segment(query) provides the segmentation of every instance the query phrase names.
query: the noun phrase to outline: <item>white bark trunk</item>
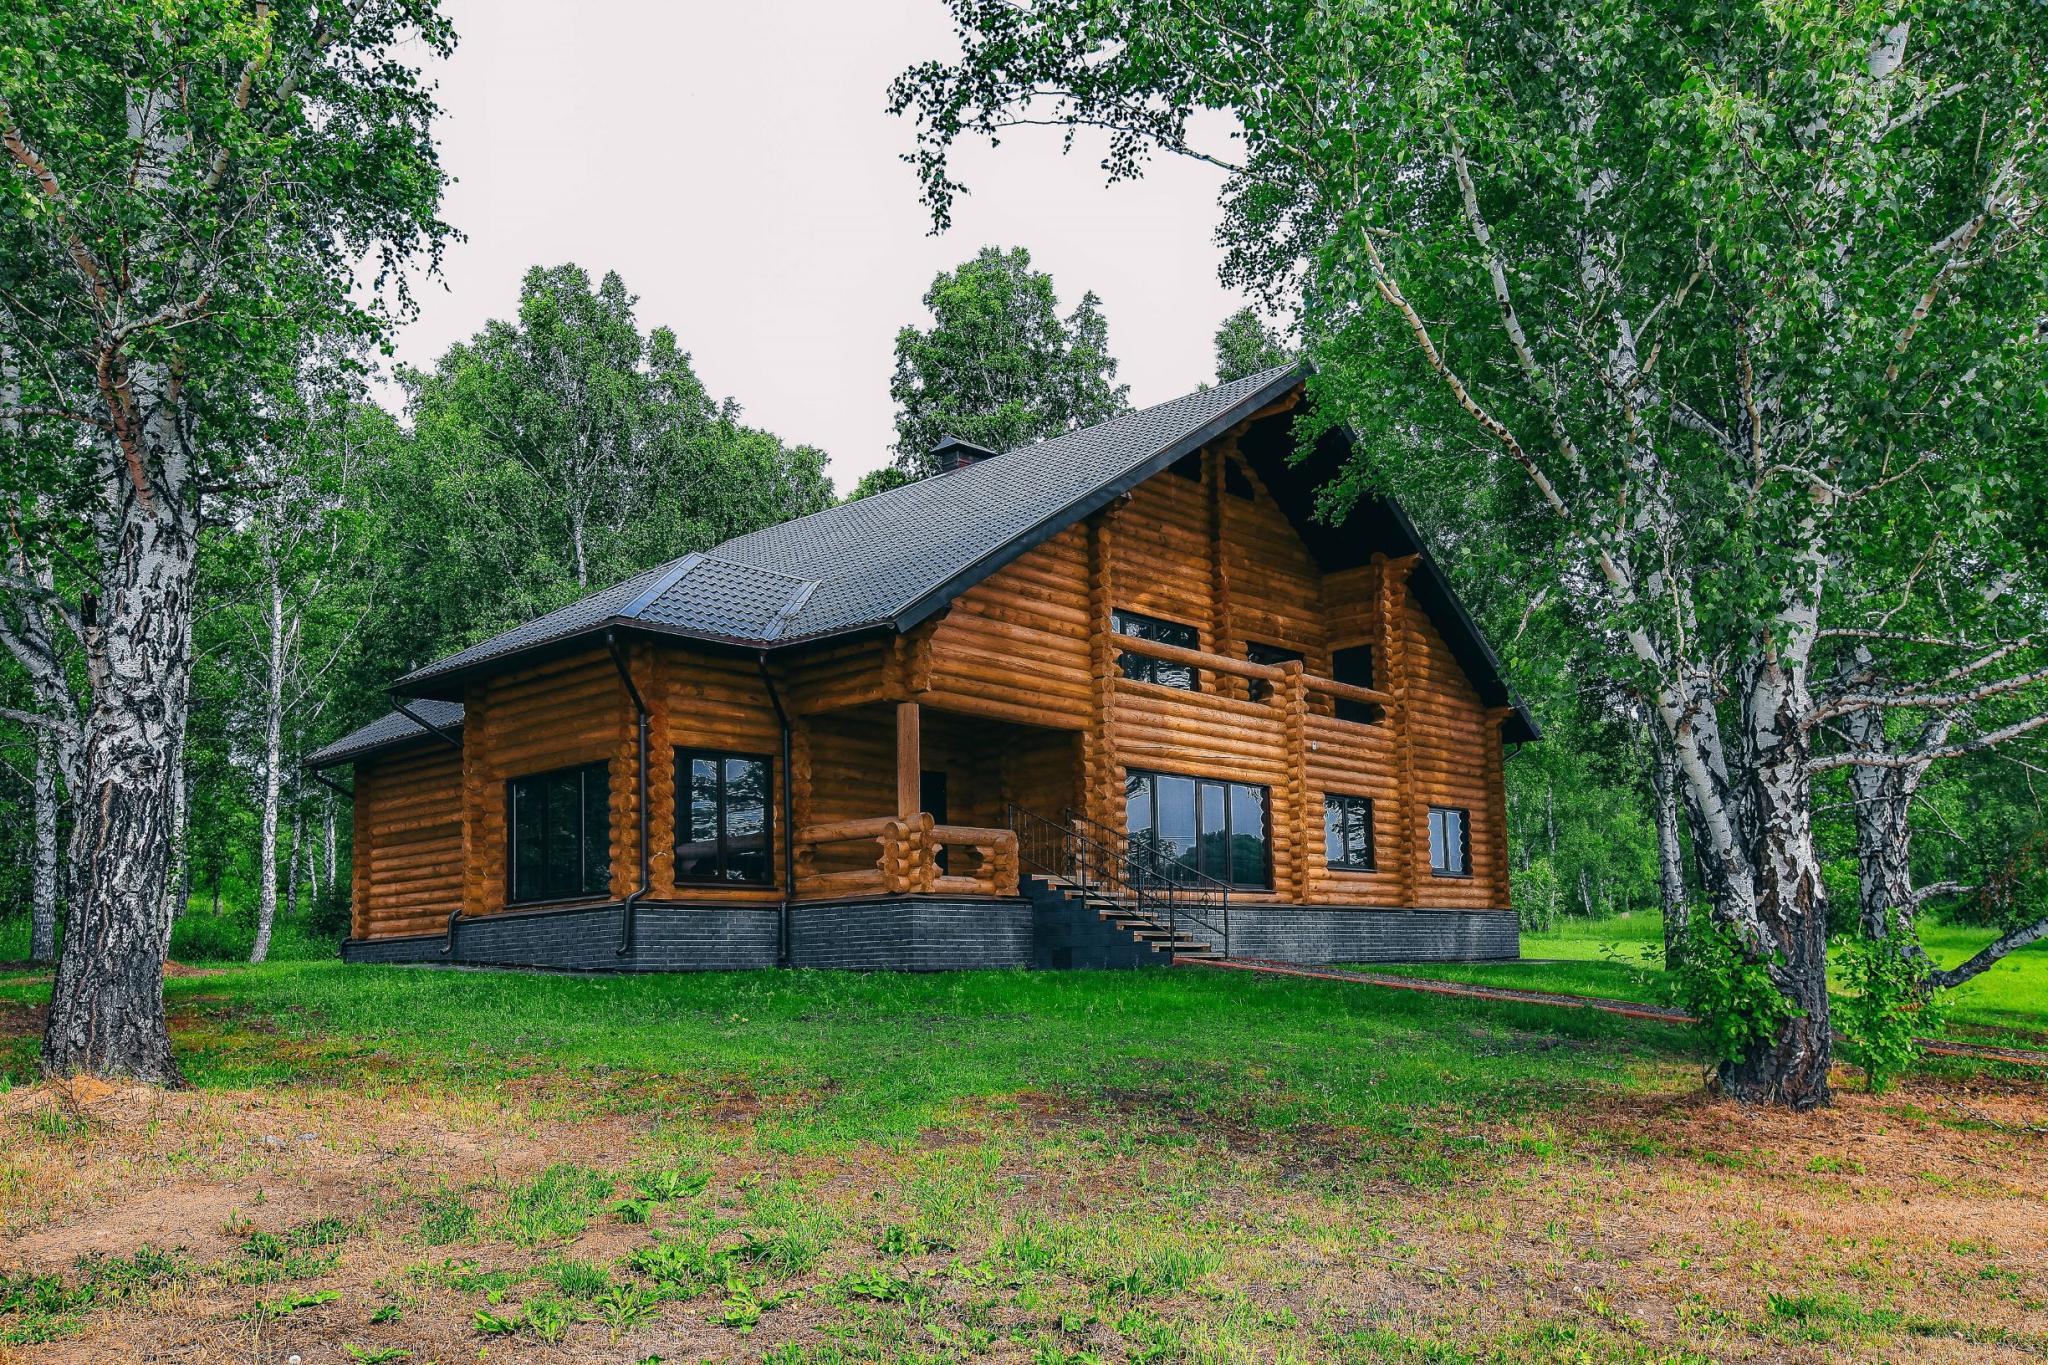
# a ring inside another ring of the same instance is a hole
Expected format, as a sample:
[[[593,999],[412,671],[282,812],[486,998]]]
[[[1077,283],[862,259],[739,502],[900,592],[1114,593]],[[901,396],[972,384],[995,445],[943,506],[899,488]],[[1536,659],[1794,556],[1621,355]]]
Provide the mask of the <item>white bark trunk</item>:
[[[267,638],[263,784],[261,806],[259,896],[256,934],[250,961],[261,964],[267,957],[278,905],[278,830],[281,792],[282,739],[286,649],[283,587],[272,566],[266,615]]]
[[[38,730],[34,737],[33,810],[34,838],[31,915],[31,960],[37,964],[55,961],[60,877],[58,766],[55,741],[47,732]]]
[[[125,376],[135,422],[126,435],[147,476],[144,489],[135,486],[123,451],[109,452],[104,484],[102,597],[83,633],[92,694],[80,746],[81,784],[74,790],[73,895],[42,1048],[41,1069],[51,1077],[87,1072],[171,1085],[182,1080],[169,1045],[161,982],[169,940],[181,793],[178,760],[186,727],[199,518],[189,433],[174,377],[157,365],[137,364]]]
[[[1681,815],[1676,765],[1666,746],[1653,736],[1651,740],[1651,776],[1658,857],[1660,902],[1667,969],[1676,965],[1688,926],[1689,906],[1686,893],[1680,825]]]

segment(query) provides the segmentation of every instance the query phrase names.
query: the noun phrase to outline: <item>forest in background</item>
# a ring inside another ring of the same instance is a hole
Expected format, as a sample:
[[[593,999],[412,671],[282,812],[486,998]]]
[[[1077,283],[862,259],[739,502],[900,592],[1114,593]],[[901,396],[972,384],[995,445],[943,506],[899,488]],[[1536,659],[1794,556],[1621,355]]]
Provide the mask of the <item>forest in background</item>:
[[[744,424],[740,402],[707,394],[673,329],[641,320],[624,280],[571,265],[531,269],[506,314],[427,369],[381,374],[360,355],[328,356],[308,373],[271,488],[227,506],[202,539],[194,703],[186,759],[191,817],[175,958],[247,958],[264,932],[264,886],[273,887],[276,937],[264,936],[267,955],[331,955],[348,922],[349,805],[302,769],[303,756],[389,709],[385,687],[402,673],[653,565],[833,501],[825,454]],[[1552,621],[1517,579],[1473,572],[1466,542],[1483,519],[1446,489],[1411,509],[1545,729],[1543,741],[1517,749],[1507,767],[1515,907],[1528,930],[1565,918],[1658,913],[1662,905],[1649,745],[1638,717],[1578,681]],[[1063,317],[1054,281],[1023,250],[988,248],[939,276],[898,338],[896,459],[849,490],[857,497],[926,475],[924,453],[945,433],[1003,449],[1105,419],[1128,407],[1099,299],[1091,290]],[[2042,825],[2036,745],[1982,755],[1926,787],[1932,836],[1915,844],[1923,883],[1982,884]],[[0,905],[6,906],[0,956],[25,956],[37,864],[34,731],[0,719]],[[1246,307],[1217,328],[1215,383],[1292,359],[1297,343]],[[1822,828],[1834,902],[1854,915],[1857,868],[1844,790]],[[1950,896],[1938,908],[1965,923],[1985,918],[1972,897]]]
[[[2032,783],[2048,723],[2048,62],[2048,10],[2016,4],[1951,15],[1883,5],[1574,6],[1280,7],[1230,0],[1104,9],[1093,0],[950,0],[958,51],[908,64],[882,94],[935,231],[967,188],[954,152],[1028,124],[1088,137],[1112,183],[1174,157],[1217,168],[1221,275],[1291,330],[1238,316],[1219,331],[1220,374],[1254,354],[1297,351],[1315,366],[1299,435],[1344,425],[1357,440],[1323,511],[1391,492],[1415,513],[1551,735],[1510,760],[1518,899],[1532,917],[1621,911],[1654,884],[1679,997],[1697,1017],[1723,1095],[1801,1110],[1827,1104],[1837,1025],[1868,1068],[1909,1059],[1947,991],[2048,935],[2048,853]],[[0,8],[0,473],[9,512],[0,609],[9,764],[26,796],[31,953],[45,959],[65,922],[40,1054],[43,1072],[179,1082],[161,985],[174,930],[254,914],[251,955],[331,901],[342,852],[294,763],[310,744],[377,710],[381,684],[407,666],[692,546],[824,504],[822,457],[751,428],[699,384],[675,335],[641,328],[624,283],[563,267],[530,275],[516,309],[421,373],[398,373],[402,416],[368,402],[370,369],[459,230],[444,219],[438,97],[424,64],[455,52],[454,23],[434,0],[276,6],[264,0]],[[925,326],[896,337],[897,463],[855,492],[917,475],[932,430],[1026,442],[1121,409],[1107,315],[1091,291],[1067,311],[1023,252],[990,249],[933,281]],[[1996,933],[1964,963],[1931,961],[1918,932],[1927,914],[1982,917]]]

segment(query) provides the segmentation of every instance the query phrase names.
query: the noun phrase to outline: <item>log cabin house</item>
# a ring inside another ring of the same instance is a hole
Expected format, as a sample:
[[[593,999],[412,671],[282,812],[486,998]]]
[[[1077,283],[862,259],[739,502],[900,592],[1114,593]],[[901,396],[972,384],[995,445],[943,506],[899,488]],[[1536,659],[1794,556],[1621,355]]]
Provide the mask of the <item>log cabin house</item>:
[[[916,969],[1140,965],[1205,954],[1312,962],[1515,957],[1502,790],[1504,747],[1537,738],[1490,651],[1402,511],[1389,500],[1362,505],[1339,527],[1315,519],[1314,494],[1346,456],[1341,430],[1293,461],[1301,373],[1279,368],[999,455],[949,440],[933,477],[694,552],[404,676],[392,686],[393,712],[316,753],[311,768],[354,768],[353,901],[347,960],[640,970],[797,966]]]

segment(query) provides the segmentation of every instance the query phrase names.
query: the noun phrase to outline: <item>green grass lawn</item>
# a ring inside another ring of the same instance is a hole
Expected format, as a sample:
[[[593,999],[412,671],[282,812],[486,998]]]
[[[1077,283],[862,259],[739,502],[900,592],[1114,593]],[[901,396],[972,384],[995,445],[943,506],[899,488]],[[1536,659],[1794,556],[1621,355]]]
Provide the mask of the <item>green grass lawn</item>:
[[[1858,1362],[1936,1341],[2004,1352],[2048,1349],[2048,1285],[2028,1256],[2042,1198],[2047,1105],[2010,1067],[1927,1071],[1887,1098],[1853,1093],[1819,1118],[1745,1114],[1701,1101],[1701,1063],[1687,1031],[1610,1016],[1216,971],[856,975],[812,972],[595,977],[283,963],[174,977],[166,986],[187,1091],[138,1095],[36,1085],[34,1019],[48,976],[0,974],[0,1243],[0,1346],[67,1341],[107,1358],[430,1361],[764,1361],[779,1365],[1178,1362],[1692,1365],[1730,1359]]]
[[[1641,914],[1596,920],[1566,919],[1549,932],[1522,935],[1522,962],[1494,964],[1434,964],[1370,969],[1440,980],[1591,995],[1669,1004],[1668,980],[1662,970],[1662,928],[1657,915]],[[1949,1036],[2037,1046],[2048,1045],[2048,941],[2013,954],[1949,995]],[[1928,953],[1942,966],[1957,965],[1995,938],[1994,930],[1928,924],[1922,931]]]

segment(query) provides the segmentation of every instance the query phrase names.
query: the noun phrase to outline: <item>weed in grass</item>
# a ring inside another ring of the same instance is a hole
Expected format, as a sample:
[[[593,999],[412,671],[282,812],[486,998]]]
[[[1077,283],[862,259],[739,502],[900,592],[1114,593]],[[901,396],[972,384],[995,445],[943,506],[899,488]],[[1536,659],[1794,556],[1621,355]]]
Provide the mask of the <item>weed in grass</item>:
[[[357,1365],[392,1365],[392,1363],[410,1360],[413,1354],[408,1348],[394,1347],[367,1347],[345,1342],[342,1349],[349,1359]]]
[[[785,1231],[761,1235],[750,1232],[730,1253],[733,1259],[780,1277],[792,1277],[806,1273],[813,1268],[829,1247],[823,1241],[799,1231]]]
[[[495,1303],[501,1299],[505,1291],[523,1282],[528,1277],[523,1273],[510,1270],[483,1270],[479,1261],[445,1258],[438,1263],[422,1262],[409,1268],[406,1275],[415,1282],[424,1286],[443,1287],[463,1293],[484,1293]]]
[[[590,1262],[558,1257],[541,1268],[540,1277],[571,1299],[594,1300],[616,1286],[610,1271]]]
[[[478,1226],[478,1213],[462,1193],[444,1189],[428,1195],[422,1200],[423,1211],[417,1232],[418,1239],[425,1245],[438,1246],[474,1240]]]
[[[635,1181],[635,1186],[641,1198],[660,1203],[695,1196],[703,1192],[709,1182],[709,1172],[693,1165],[662,1167],[641,1174]]]
[[[660,1312],[660,1296],[654,1293],[629,1286],[613,1284],[596,1297],[595,1310],[598,1320],[606,1324],[612,1341],[616,1342],[620,1336],[656,1320]]]
[[[269,1320],[283,1318],[302,1309],[317,1306],[337,1300],[340,1296],[339,1291],[331,1290],[319,1290],[289,1294],[275,1299],[261,1300],[248,1312],[243,1315],[244,1319]]]
[[[571,1240],[582,1232],[613,1192],[614,1180],[608,1173],[571,1163],[559,1163],[546,1169],[534,1180],[511,1191],[501,1226],[508,1240],[521,1247],[532,1247]]]
[[[659,1205],[652,1199],[636,1198],[618,1201],[611,1208],[612,1215],[622,1223],[630,1225],[644,1225],[649,1222],[654,1211]]]
[[[710,1320],[719,1325],[731,1328],[743,1336],[751,1333],[770,1304],[757,1297],[751,1285],[741,1278],[728,1281],[726,1297],[711,1315]]]
[[[637,1249],[626,1259],[629,1268],[651,1280],[667,1296],[682,1299],[693,1298],[729,1278],[732,1258],[728,1253],[712,1251],[707,1240],[683,1235],[675,1235]]]
[[[372,1324],[394,1324],[403,1320],[404,1309],[398,1304],[387,1304],[380,1307],[370,1314],[368,1321]]]

